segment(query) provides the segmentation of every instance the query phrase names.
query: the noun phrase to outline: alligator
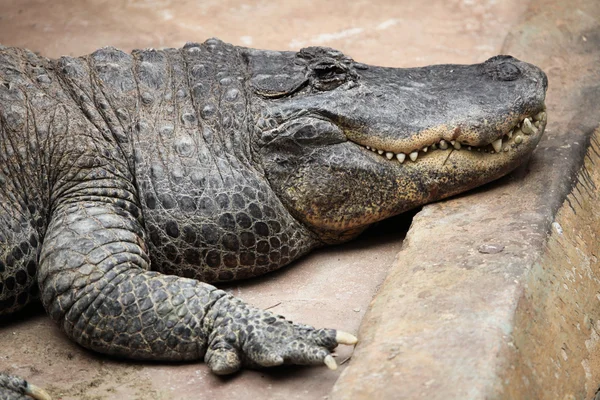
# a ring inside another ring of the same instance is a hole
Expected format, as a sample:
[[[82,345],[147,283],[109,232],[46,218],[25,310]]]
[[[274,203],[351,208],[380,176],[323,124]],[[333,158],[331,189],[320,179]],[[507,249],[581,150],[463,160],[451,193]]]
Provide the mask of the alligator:
[[[24,49],[0,47],[0,314],[9,315],[38,299],[67,336],[89,350],[137,360],[204,360],[215,374],[230,374],[242,369],[294,364],[337,366],[330,353],[339,344],[353,345],[357,337],[334,329],[316,329],[251,306],[210,284],[258,276],[290,263],[316,247],[350,241],[375,222],[485,184],[512,171],[531,154],[545,129],[547,76],[537,67],[502,54],[476,65],[438,65],[415,68],[386,68],[362,64],[332,48],[308,47],[296,52],[267,51],[238,47],[212,38],[203,43],[188,43],[182,49],[136,50],[129,54],[108,46],[86,56],[48,59]],[[0,398],[45,397],[44,393],[22,379],[0,374]]]

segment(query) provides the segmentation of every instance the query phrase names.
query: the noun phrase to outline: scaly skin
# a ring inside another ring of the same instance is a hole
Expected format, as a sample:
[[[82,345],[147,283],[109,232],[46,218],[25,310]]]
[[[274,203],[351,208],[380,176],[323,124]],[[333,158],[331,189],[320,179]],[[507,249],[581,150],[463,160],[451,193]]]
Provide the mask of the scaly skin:
[[[130,55],[109,47],[85,57],[49,60],[22,49],[0,48],[0,314],[11,314],[39,296],[49,314],[73,340],[90,349],[124,357],[153,360],[205,360],[216,374],[232,373],[243,366],[256,367],[290,363],[335,365],[329,354],[339,343],[354,344],[352,335],[287,322],[283,318],[250,306],[207,283],[252,277],[277,269],[320,245],[349,240],[375,221],[488,182],[514,169],[533,150],[545,127],[544,99],[547,81],[540,69],[509,57],[498,57],[473,66],[437,66],[406,70],[366,67],[331,49],[311,48],[285,53],[238,48],[213,39],[201,44],[188,44],[182,49],[135,51]],[[487,149],[525,117],[536,115],[534,127],[505,140],[501,154],[484,154]],[[423,148],[435,144],[441,147],[444,139],[485,151],[429,151],[426,155]],[[418,161],[397,162],[401,155],[420,152]]]
[[[43,390],[35,386],[20,378],[4,374],[0,374],[0,398],[3,400],[25,400],[33,398],[39,400],[50,400],[50,396]]]

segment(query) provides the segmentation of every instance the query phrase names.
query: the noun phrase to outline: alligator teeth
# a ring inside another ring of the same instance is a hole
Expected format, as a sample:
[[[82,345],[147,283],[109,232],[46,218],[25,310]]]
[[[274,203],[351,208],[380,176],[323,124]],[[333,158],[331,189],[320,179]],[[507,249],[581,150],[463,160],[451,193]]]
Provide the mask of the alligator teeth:
[[[518,144],[522,143],[523,139],[524,138],[520,135],[516,135],[514,141],[517,145]]]
[[[533,117],[534,120],[537,121],[546,121],[547,116],[546,112],[542,111],[540,112],[534,116]]]
[[[514,131],[514,135],[516,136],[523,135],[523,133],[521,129],[519,128],[520,129],[515,129]]]
[[[522,130],[524,134],[529,135],[534,133],[538,130],[532,125],[530,118],[526,118],[523,122],[523,124],[521,130]]]
[[[464,146],[468,151],[472,151],[483,152],[487,154],[495,154],[503,152],[509,152],[510,148],[515,146],[509,146],[509,140],[513,141],[517,145],[523,142],[526,135],[536,134],[543,126],[547,118],[545,109],[535,115],[527,117],[517,123],[513,129],[500,138],[491,143],[493,150],[488,147],[475,147],[463,145],[457,140],[446,141],[442,138],[439,142],[408,153],[396,153],[392,151],[382,150],[369,146],[363,146],[368,150],[372,151],[384,156],[389,160],[396,158],[401,165],[408,157],[415,163],[419,157],[419,152],[427,153],[436,150],[448,150],[451,145],[454,149],[459,150]]]
[[[496,152],[500,152],[502,148],[502,138],[500,138],[493,142],[492,141],[492,145],[494,149]]]

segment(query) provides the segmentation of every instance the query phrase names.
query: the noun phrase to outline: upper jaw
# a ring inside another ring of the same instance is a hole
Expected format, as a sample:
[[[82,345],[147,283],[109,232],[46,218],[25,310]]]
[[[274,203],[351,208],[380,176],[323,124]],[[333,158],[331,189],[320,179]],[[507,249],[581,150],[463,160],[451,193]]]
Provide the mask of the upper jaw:
[[[507,152],[518,149],[519,145],[523,142],[524,136],[537,136],[542,134],[545,128],[547,117],[545,104],[542,110],[532,115],[526,115],[519,119],[516,124],[511,125],[507,130],[490,142],[480,146],[473,146],[459,139],[455,140],[449,140],[442,138],[424,145],[418,146],[410,151],[394,151],[391,149],[383,149],[368,144],[358,143],[365,148],[388,159],[403,163],[408,160],[415,162],[420,158],[437,150],[445,150],[449,149],[464,150],[482,153],[491,154],[502,152]]]

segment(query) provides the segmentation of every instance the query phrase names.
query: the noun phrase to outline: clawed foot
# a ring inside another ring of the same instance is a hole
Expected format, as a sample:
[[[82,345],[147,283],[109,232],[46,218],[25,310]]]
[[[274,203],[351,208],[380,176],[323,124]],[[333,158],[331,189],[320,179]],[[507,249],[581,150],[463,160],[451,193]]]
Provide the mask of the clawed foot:
[[[23,400],[32,398],[38,400],[51,400],[51,398],[46,391],[29,383],[23,379],[13,376],[0,373],[0,398],[8,400]]]
[[[230,297],[217,306],[213,329],[209,339],[209,346],[205,357],[205,361],[214,374],[222,375],[234,373],[243,366],[251,368],[275,366],[285,364],[312,365],[324,364],[332,370],[337,369],[337,364],[331,354],[332,350],[340,344],[353,345],[357,342],[357,338],[348,333],[331,329],[316,329],[307,325],[293,323],[281,316],[277,316],[269,312],[249,307],[239,300]]]

